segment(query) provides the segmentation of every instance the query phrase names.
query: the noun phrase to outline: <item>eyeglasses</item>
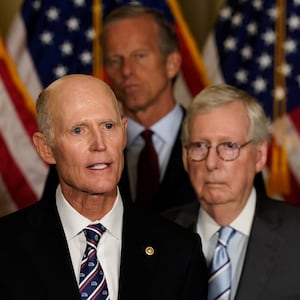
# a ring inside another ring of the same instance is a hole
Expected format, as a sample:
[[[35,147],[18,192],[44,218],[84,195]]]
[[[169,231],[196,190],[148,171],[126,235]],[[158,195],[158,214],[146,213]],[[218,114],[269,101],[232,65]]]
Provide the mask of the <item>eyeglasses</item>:
[[[241,145],[234,142],[224,142],[219,144],[215,147],[211,146],[209,143],[205,142],[193,142],[185,146],[188,152],[188,157],[193,161],[201,161],[206,159],[209,153],[210,148],[216,148],[217,153],[220,158],[225,161],[231,161],[236,160],[240,153],[240,149],[252,142],[252,140],[249,140],[249,141]]]

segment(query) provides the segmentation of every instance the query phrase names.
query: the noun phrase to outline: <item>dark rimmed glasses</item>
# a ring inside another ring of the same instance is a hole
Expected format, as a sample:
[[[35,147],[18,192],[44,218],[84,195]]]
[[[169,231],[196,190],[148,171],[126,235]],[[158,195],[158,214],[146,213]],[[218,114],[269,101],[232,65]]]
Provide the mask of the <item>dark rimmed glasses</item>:
[[[188,153],[188,157],[193,161],[201,161],[206,159],[209,153],[210,148],[216,148],[217,153],[220,158],[225,161],[232,161],[238,158],[241,149],[252,142],[252,140],[250,140],[245,143],[240,145],[240,144],[234,142],[228,141],[230,142],[223,142],[219,144],[215,147],[211,146],[208,142],[193,142],[185,146],[185,149],[186,147]]]

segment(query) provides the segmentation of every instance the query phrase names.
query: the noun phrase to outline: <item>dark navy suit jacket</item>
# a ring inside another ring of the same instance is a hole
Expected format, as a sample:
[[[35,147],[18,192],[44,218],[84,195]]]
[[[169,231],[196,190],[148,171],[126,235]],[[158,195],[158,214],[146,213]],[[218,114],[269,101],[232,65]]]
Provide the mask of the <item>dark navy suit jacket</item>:
[[[207,286],[207,272],[205,260],[201,250],[201,241],[197,235],[155,214],[143,211],[131,205],[124,205],[121,259],[119,285],[119,300],[180,300],[206,300]],[[55,300],[59,299],[70,300],[81,300],[63,228],[56,207],[54,198],[47,198],[40,201],[34,205],[0,219],[0,232],[1,240],[0,253],[1,261],[0,284],[0,299],[9,300],[31,299],[36,300]],[[153,255],[147,255],[145,249],[149,246],[153,247],[154,251]]]
[[[270,299],[274,300],[293,299],[300,299],[300,278],[299,274],[300,266],[300,208],[274,200],[266,196],[262,193],[258,192],[255,214],[245,259],[235,299],[240,300],[263,300]],[[191,230],[195,231],[199,208],[199,204],[193,203],[171,210],[165,214],[166,217]]]

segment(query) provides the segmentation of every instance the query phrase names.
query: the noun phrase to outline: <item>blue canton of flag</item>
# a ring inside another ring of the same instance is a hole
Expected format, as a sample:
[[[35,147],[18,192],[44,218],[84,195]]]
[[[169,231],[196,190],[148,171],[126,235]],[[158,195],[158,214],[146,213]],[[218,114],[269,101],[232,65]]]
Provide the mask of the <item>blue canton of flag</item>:
[[[221,11],[218,22],[216,26],[216,40],[221,69],[226,82],[245,90],[261,101],[268,115],[272,118],[273,112],[274,80],[274,47],[276,39],[275,24],[277,12],[275,0],[256,0],[252,1],[242,0],[229,0]],[[288,0],[286,10],[286,37],[284,45],[286,63],[283,70],[285,75],[287,90],[287,113],[299,107],[300,81],[300,63],[298,51],[299,51],[300,31],[300,0]]]
[[[92,16],[92,0],[50,0],[52,1],[30,0],[25,1],[21,12],[27,32],[27,45],[35,66],[39,79],[44,87],[56,79],[66,74],[77,73],[92,74],[92,45],[93,39]]]

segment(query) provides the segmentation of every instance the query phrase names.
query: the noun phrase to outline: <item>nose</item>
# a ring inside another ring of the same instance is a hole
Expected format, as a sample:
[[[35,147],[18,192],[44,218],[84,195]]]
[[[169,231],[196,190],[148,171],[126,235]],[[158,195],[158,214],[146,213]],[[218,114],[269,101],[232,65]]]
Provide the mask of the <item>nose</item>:
[[[205,161],[206,165],[208,170],[212,170],[217,168],[219,163],[220,159],[218,155],[217,150],[215,147],[210,147],[208,150],[208,154]]]
[[[104,135],[103,135],[99,129],[94,129],[91,134],[90,149],[92,151],[102,151],[106,149],[106,144]]]
[[[125,77],[127,77],[131,75],[133,71],[133,61],[129,58],[124,58],[122,64],[122,72]]]

